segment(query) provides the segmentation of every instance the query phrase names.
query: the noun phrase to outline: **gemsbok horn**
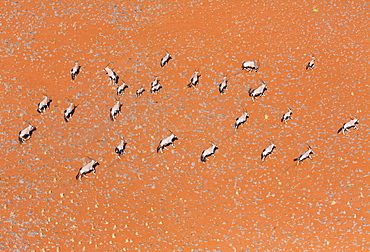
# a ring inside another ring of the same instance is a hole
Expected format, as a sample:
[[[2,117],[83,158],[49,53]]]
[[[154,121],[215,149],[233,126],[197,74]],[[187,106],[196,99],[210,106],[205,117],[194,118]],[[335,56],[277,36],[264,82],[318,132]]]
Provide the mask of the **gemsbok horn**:
[[[212,142],[211,141],[212,146],[204,150],[201,154],[200,160],[203,162],[206,162],[207,159],[206,158],[212,155],[214,155],[215,151],[218,149],[217,145]]]
[[[81,181],[83,177],[87,177],[86,173],[87,174],[93,172],[95,175],[96,173],[96,169],[95,169],[99,164],[98,162],[90,158],[91,160],[91,161],[79,169],[79,171],[77,175],[76,176],[76,180],[80,180]]]
[[[169,130],[171,134],[171,135],[160,141],[158,146],[157,147],[156,152],[157,150],[157,154],[159,152],[163,153],[163,149],[167,149],[166,147],[170,145],[174,145],[172,146],[175,147],[174,141],[179,139],[177,137],[172,131]]]
[[[351,132],[349,129],[353,128],[357,130],[358,129],[357,125],[359,124],[359,120],[355,117],[354,118],[353,114],[351,120],[343,124],[343,126],[336,132],[338,133],[343,132],[344,135],[346,131]]]
[[[32,134],[36,129],[36,127],[35,127],[28,122],[29,125],[25,128],[19,132],[19,136],[18,139],[21,144],[26,142],[27,141],[31,138]]]
[[[300,157],[294,159],[294,161],[297,161],[297,165],[298,165],[302,162],[304,161],[302,160],[308,159],[306,158],[312,159],[311,155],[313,154],[313,151],[310,145],[306,144],[308,145],[308,150],[307,150],[301,155],[300,156]]]

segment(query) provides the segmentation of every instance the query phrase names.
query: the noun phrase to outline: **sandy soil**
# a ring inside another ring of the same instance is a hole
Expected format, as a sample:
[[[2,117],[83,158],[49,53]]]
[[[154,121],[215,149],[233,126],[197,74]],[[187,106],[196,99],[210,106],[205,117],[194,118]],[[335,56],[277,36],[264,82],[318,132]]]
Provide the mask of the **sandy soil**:
[[[6,1],[1,3],[1,74],[0,78],[2,141],[0,240],[0,250],[7,251],[355,251],[369,250],[370,205],[369,200],[369,79],[369,4],[365,1],[286,1],[180,1],[107,2],[103,1]],[[103,68],[109,64],[130,87],[119,98]],[[96,174],[77,182],[75,177],[80,167],[89,162],[90,157],[100,162]],[[336,132],[352,115],[359,119],[359,129],[344,135]],[[180,139],[162,153],[155,153],[160,140],[170,135],[169,129]],[[18,132],[27,126],[28,121],[37,128],[31,139],[22,145],[18,141]],[[260,86],[260,79],[266,81],[268,90],[253,103],[247,90]],[[242,61],[259,59],[260,71],[250,73],[241,70]],[[204,164],[200,160],[200,153],[211,145],[211,140],[220,148]],[[68,107],[68,99],[79,105],[69,123],[64,122],[62,112]],[[43,115],[35,111],[44,94],[53,98],[50,108]],[[115,102],[118,98],[123,105],[115,123],[109,119],[109,110]],[[261,164],[260,154],[269,144],[270,137],[278,148]],[[114,150],[123,134],[127,142],[127,151],[119,160]],[[315,154],[298,166],[293,160],[307,149],[309,143]],[[233,125],[245,108],[251,117],[236,132]],[[186,88],[195,69],[202,74],[197,88]],[[150,94],[149,88],[156,75],[163,86],[159,94]],[[69,72],[77,60],[82,67],[80,73],[73,82]],[[225,75],[230,82],[224,95],[219,95],[218,86]],[[279,121],[288,108],[292,107],[293,119],[284,124]],[[168,50],[173,57],[163,69],[158,64]],[[316,59],[316,67],[310,71],[304,70],[313,53]],[[147,90],[138,99],[134,92],[142,86]]]

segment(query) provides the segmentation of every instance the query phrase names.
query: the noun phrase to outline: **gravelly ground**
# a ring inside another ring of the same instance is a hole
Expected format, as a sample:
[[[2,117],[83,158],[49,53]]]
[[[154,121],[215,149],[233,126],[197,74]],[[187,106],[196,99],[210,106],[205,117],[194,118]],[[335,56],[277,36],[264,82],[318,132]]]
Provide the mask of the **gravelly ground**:
[[[297,1],[259,3],[212,1],[197,1],[121,3],[94,1],[84,3],[7,1],[0,6],[1,40],[0,52],[2,73],[0,77],[2,140],[0,144],[3,164],[0,173],[1,192],[0,249],[6,251],[258,251],[364,251],[370,248],[369,237],[369,100],[368,3],[361,1],[342,3],[327,1],[310,4]],[[119,98],[103,69],[108,63],[130,87]],[[97,174],[79,181],[74,180],[79,168],[90,161],[88,156],[98,160]],[[28,121],[38,128],[27,143],[19,145],[17,133],[26,126]],[[345,135],[335,133],[352,115],[359,119],[359,129]],[[169,129],[180,139],[162,153],[155,153],[159,141],[170,134]],[[247,90],[260,86],[260,78],[267,83],[266,95],[252,102]],[[241,62],[253,59],[260,60],[260,71],[249,73],[241,70]],[[40,116],[35,109],[45,93],[53,99],[50,109]],[[64,123],[62,112],[68,105],[68,99],[79,105],[70,122]],[[220,149],[205,163],[200,162],[200,153],[211,145],[214,141]],[[117,98],[124,104],[116,122],[109,121],[109,111]],[[313,147],[314,157],[297,166],[293,160],[306,150],[308,144]],[[123,134],[128,143],[126,153],[119,160],[113,151]],[[269,137],[278,147],[264,163],[260,163],[260,154],[269,144]],[[245,108],[251,117],[236,132],[233,125]],[[157,75],[163,87],[158,94],[149,94],[150,84]],[[197,89],[185,88],[196,69],[201,75]],[[293,119],[285,125],[279,119],[287,110],[287,106],[293,109]],[[82,66],[80,74],[72,81],[69,72],[77,60]],[[219,95],[218,86],[225,75],[230,82],[224,95]],[[173,58],[163,69],[158,64],[167,49]],[[311,72],[304,69],[313,54],[317,65]],[[147,89],[138,99],[134,92],[142,86]]]

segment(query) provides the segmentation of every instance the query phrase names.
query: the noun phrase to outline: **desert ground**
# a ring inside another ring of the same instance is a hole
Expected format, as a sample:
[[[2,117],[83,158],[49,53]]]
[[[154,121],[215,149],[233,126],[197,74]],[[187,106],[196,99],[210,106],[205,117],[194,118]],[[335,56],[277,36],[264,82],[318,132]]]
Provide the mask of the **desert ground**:
[[[1,154],[0,250],[6,251],[370,251],[369,134],[370,91],[369,84],[369,3],[365,1],[223,1],[213,0],[183,1],[4,1],[0,3],[1,43]],[[111,83],[104,69],[107,65],[129,86],[122,95],[116,95],[117,86]],[[95,173],[76,181],[76,173],[92,159],[99,162]],[[179,139],[158,154],[156,148],[161,140],[171,135],[171,130]],[[29,140],[21,144],[17,134],[31,123],[36,129]],[[358,129],[337,133],[340,127],[352,118],[359,119]],[[268,89],[253,101],[248,91],[259,86],[263,80]],[[256,59],[259,66],[258,72],[241,70],[242,62]],[[204,162],[200,161],[201,152],[211,146],[213,141],[219,149]],[[64,121],[63,112],[71,101],[78,106],[69,122]],[[126,151],[119,159],[114,150],[122,136],[127,142]],[[53,100],[42,115],[36,111],[45,94]],[[277,148],[262,163],[260,154],[272,141]],[[121,102],[122,107],[114,122],[108,114],[116,101]],[[163,88],[158,93],[150,93],[150,84],[157,76]],[[307,150],[309,144],[314,153],[298,165],[294,160]],[[250,118],[236,130],[233,124],[246,110]],[[197,87],[187,87],[195,70],[201,75]],[[80,72],[73,81],[70,71],[76,62],[81,66]],[[229,81],[226,91],[220,95],[218,88],[224,77]],[[292,108],[292,119],[283,124],[279,118]],[[168,50],[172,58],[163,68],[159,63]],[[312,56],[316,59],[313,70],[305,69]],[[146,88],[141,97],[136,97],[136,89]]]

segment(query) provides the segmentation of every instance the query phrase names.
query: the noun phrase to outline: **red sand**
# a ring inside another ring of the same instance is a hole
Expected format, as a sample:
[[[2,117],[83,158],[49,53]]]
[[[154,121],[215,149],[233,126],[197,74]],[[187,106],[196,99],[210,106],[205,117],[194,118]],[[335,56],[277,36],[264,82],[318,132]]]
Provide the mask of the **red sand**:
[[[369,234],[369,120],[369,5],[364,1],[340,2],[328,1],[305,4],[300,1],[280,3],[273,1],[228,2],[211,0],[128,3],[97,1],[78,2],[62,1],[33,3],[22,1],[1,3],[1,94],[2,117],[1,221],[0,250],[9,251],[337,251],[364,251],[370,249]],[[116,90],[102,69],[109,64],[130,87],[119,98],[124,107],[115,122],[109,121],[109,109],[115,104]],[[98,160],[97,174],[79,181],[74,180],[78,169],[89,161],[86,155]],[[360,120],[359,129],[345,135],[335,133],[352,114]],[[17,133],[27,125],[27,120],[38,128],[27,143],[20,145],[17,140]],[[169,135],[168,128],[180,138],[162,154],[155,153],[159,141]],[[267,82],[267,95],[252,102],[247,89],[258,87],[260,78]],[[241,62],[259,58],[261,69],[256,73],[241,72]],[[62,112],[68,105],[68,99],[80,104],[70,122],[64,123]],[[204,164],[199,159],[202,150],[210,146],[210,141],[217,143],[219,150]],[[44,93],[52,98],[51,108],[41,115],[35,110]],[[298,166],[292,161],[306,150],[306,143],[312,146],[315,155]],[[262,165],[259,156],[269,143],[271,137],[278,148]],[[114,152],[122,134],[128,142],[127,151],[120,160]],[[244,109],[248,110],[250,119],[235,132],[233,125]],[[186,85],[196,69],[202,75],[197,89],[187,89]],[[149,94],[149,85],[156,75],[164,87],[159,94]],[[218,94],[218,84],[227,73],[229,84],[225,95]],[[82,66],[80,74],[72,82],[69,72],[77,60]],[[174,58],[163,69],[158,65],[167,49]],[[289,106],[293,111],[293,119],[285,125],[279,121]],[[316,66],[311,72],[304,69],[313,53],[316,58]],[[143,85],[146,89],[142,97],[135,97],[135,91]]]

